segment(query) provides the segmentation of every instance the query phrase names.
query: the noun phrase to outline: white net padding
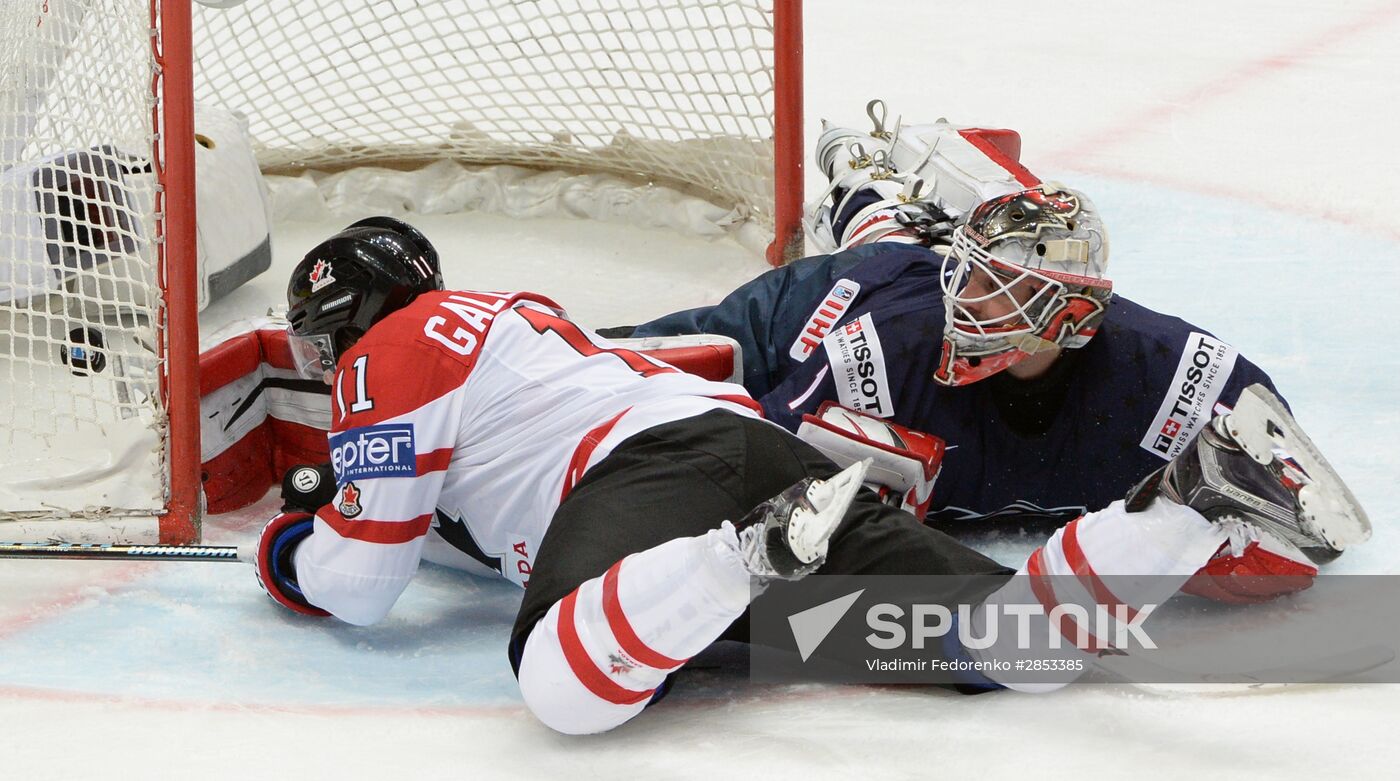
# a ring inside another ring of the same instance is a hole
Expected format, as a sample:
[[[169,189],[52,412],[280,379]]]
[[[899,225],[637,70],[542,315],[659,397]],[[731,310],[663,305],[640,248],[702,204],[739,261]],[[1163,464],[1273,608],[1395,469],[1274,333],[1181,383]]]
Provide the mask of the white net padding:
[[[364,0],[286,3],[252,0],[229,10],[195,7],[196,98],[247,114],[255,150],[265,173],[296,173],[305,169],[332,171],[367,165],[407,169],[446,159],[476,165],[504,164],[587,173],[605,173],[682,190],[733,211],[728,223],[751,221],[771,234],[774,228],[774,10],[770,0]]]
[[[0,539],[17,537],[21,522],[63,518],[149,519],[165,507],[168,485],[164,470],[166,421],[159,391],[158,327],[161,317],[156,272],[158,230],[151,159],[155,140],[151,11],[149,0],[12,0],[0,6]]]

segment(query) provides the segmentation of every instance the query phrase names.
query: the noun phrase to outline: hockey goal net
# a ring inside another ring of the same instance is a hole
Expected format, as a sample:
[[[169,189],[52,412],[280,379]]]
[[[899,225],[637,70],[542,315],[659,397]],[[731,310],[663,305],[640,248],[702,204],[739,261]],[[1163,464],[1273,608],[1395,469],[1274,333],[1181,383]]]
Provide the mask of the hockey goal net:
[[[192,288],[193,242],[192,136],[188,42],[188,9],[152,7],[150,0],[12,0],[0,5],[0,540],[188,542],[198,538],[198,449],[194,303],[179,291]]]
[[[362,165],[408,169],[440,160],[603,173],[677,189],[733,209],[732,221],[759,224],[776,244],[769,253],[775,262],[800,235],[801,97],[800,4],[799,0],[366,0],[273,3],[253,0],[224,10],[195,7],[196,99],[240,112],[249,119],[256,154],[265,173],[329,172]]]
[[[326,173],[367,166],[407,170],[445,161],[603,174],[684,191],[730,210],[729,221],[759,226],[770,237],[769,260],[779,262],[800,247],[801,159],[801,21],[799,0],[418,0],[210,0],[209,6],[178,0],[11,0],[0,7],[0,355],[0,515],[0,540],[41,538],[188,541],[198,538],[198,390],[189,340],[195,339],[193,263],[193,188],[194,102],[216,105],[244,115],[264,174]]]

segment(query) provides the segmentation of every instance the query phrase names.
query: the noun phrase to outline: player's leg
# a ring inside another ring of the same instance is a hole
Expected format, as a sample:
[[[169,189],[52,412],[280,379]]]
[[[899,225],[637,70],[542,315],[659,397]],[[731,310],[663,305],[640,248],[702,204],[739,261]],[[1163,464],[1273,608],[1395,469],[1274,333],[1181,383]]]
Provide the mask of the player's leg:
[[[829,463],[822,482],[810,481],[800,469],[765,469],[763,479],[749,480],[748,426],[777,430],[770,425],[723,413],[711,414],[656,428],[628,440],[588,473],[561,506],[538,553],[512,641],[512,655],[525,702],[544,723],[564,733],[602,732],[632,718],[664,691],[665,678],[717,638],[748,608],[751,577],[800,577],[824,551],[825,542],[859,486],[859,477],[836,475]]]
[[[1322,560],[1366,539],[1370,524],[1352,495],[1283,406],[1263,386],[1251,386],[1231,414],[1217,419],[1171,463],[1129,493],[1128,499],[1082,517],[1056,532],[1007,584],[987,598],[987,605],[1039,604],[1045,613],[1033,622],[1030,638],[1048,638],[1051,611],[1069,611],[1055,621],[1054,629],[1069,642],[1052,649],[1047,641],[1022,650],[1001,643],[972,656],[1014,664],[1020,659],[1074,658],[1091,663],[1093,653],[1110,648],[1109,639],[1097,637],[1073,615],[1097,617],[1100,606],[1113,617],[1145,617],[1144,606],[1162,604],[1185,585],[1207,575],[1213,598],[1239,602],[1257,601],[1308,587],[1316,571],[1301,551]],[[989,615],[998,616],[997,634],[1012,636],[1016,619],[1007,610],[974,613],[984,625]],[[1032,691],[1055,688],[1073,678],[1072,674],[1052,683],[1009,683],[1012,688]],[[1238,545],[1241,528],[1250,532],[1250,544]],[[987,626],[974,626],[972,636],[987,636]]]
[[[973,611],[974,616],[1000,615],[1015,621],[1013,611],[1040,606],[1043,616],[1058,608],[1097,617],[1100,605],[1113,617],[1121,607],[1127,616],[1151,614],[1142,608],[1168,600],[1221,546],[1226,531],[1192,508],[1176,502],[1143,502],[1141,514],[1129,514],[1122,501],[1085,516],[1061,529],[1015,573],[971,551],[945,535],[914,522],[912,518],[869,498],[857,502],[831,541],[831,552],[821,574],[886,575],[964,575],[918,580],[917,601],[938,604],[958,615],[960,606],[984,605],[996,609]],[[1032,645],[994,647],[979,655],[986,661],[1006,661],[1014,666],[1018,660],[1081,655],[1072,645],[1080,628],[1056,619],[1060,632],[1052,633],[1042,617],[1026,638]],[[1052,654],[1050,637],[1068,636],[1067,652]],[[997,626],[996,637],[1016,638],[1017,625]],[[1104,576],[1139,575],[1122,583],[1111,577],[1112,588],[1105,585]],[[975,620],[972,636],[987,637],[986,628]],[[1085,637],[1080,648],[1094,649],[1096,640]],[[966,683],[988,683],[969,675]],[[1071,669],[1085,669],[1081,658]],[[815,456],[808,454],[814,468],[819,468]],[[1022,686],[1012,680],[1014,688],[1045,688]]]

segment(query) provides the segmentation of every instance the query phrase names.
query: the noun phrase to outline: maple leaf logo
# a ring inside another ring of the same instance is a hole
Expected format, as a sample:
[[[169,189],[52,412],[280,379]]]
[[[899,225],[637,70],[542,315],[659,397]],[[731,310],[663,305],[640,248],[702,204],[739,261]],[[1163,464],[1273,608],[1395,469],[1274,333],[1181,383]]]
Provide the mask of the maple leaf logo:
[[[610,673],[614,675],[623,675],[629,673],[636,666],[618,653],[613,653],[608,656],[610,664]]]
[[[309,279],[312,283],[316,283],[329,274],[330,270],[330,264],[323,260],[318,260],[313,267],[309,275]]]
[[[358,503],[362,492],[352,483],[346,483],[342,490],[340,503],[338,509],[341,515],[347,518],[352,518],[358,516],[362,510],[362,506]]]

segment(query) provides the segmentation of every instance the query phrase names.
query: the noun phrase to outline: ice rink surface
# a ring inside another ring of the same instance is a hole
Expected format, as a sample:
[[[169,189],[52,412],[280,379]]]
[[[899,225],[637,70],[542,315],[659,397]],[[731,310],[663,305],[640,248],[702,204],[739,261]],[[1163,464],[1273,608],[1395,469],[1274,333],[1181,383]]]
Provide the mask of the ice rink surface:
[[[1400,690],[1392,686],[1321,686],[1239,697],[1153,696],[1126,687],[1078,686],[1040,698],[1004,692],[972,698],[914,688],[754,687],[724,654],[685,674],[667,701],[611,734],[580,739],[557,736],[535,722],[519,701],[505,656],[505,637],[520,595],[509,586],[426,566],[385,623],[367,629],[291,616],[265,599],[245,565],[3,562],[0,576],[0,779],[170,778],[363,779],[379,778],[968,777],[1389,777],[1400,756],[1391,732],[1400,711]],[[1396,574],[1400,467],[1400,357],[1394,347],[1400,275],[1400,159],[1391,148],[1400,122],[1400,2],[1181,1],[1173,4],[1008,1],[994,4],[811,0],[806,3],[806,138],[816,139],[818,118],[863,125],[865,100],[879,96],[910,122],[937,119],[1018,129],[1030,169],[1088,191],[1100,206],[1113,239],[1112,276],[1119,292],[1207,327],[1269,371],[1309,432],[1366,505],[1377,528],[1370,543],[1345,555],[1331,571]],[[538,288],[591,325],[617,324],[709,302],[764,268],[760,260],[733,244],[571,219],[512,220],[473,213],[417,220],[444,255],[449,287]],[[275,235],[276,269],[204,313],[206,330],[277,304],[292,262],[340,224],[287,223]],[[275,508],[267,499],[251,509],[206,521],[207,542],[244,543]],[[1006,563],[1018,564],[1033,540],[993,535],[978,542]],[[809,197],[823,185],[809,173]]]

